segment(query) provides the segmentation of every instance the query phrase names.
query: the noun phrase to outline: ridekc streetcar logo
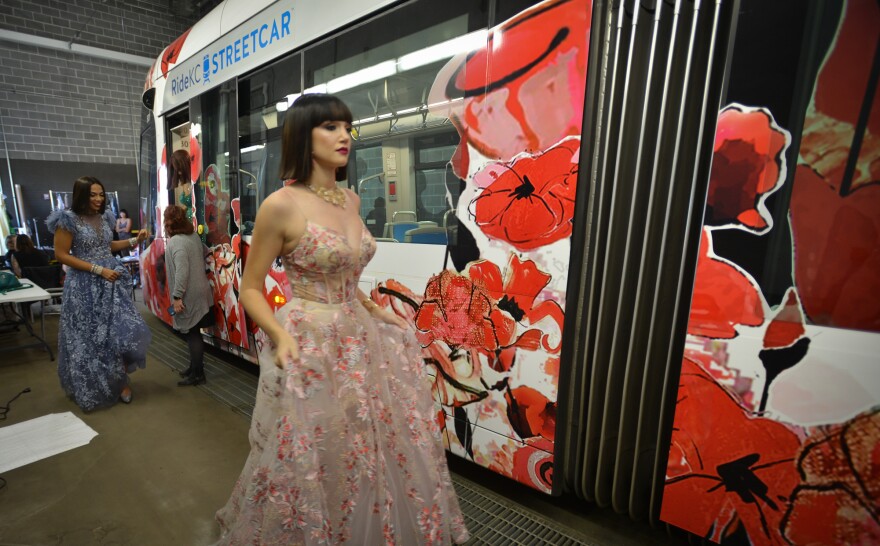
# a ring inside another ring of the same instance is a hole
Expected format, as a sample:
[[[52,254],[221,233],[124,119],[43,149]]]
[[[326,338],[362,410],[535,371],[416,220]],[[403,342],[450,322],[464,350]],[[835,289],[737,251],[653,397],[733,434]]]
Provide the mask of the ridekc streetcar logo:
[[[189,89],[199,83],[203,85],[211,83],[211,78],[277,42],[291,35],[292,9],[286,9],[269,20],[265,19],[261,22],[255,22],[241,33],[235,32],[231,34],[229,39],[221,42],[211,50],[205,52],[198,63],[183,69],[182,73],[173,77],[170,83],[172,97]],[[220,76],[221,83],[224,78]]]

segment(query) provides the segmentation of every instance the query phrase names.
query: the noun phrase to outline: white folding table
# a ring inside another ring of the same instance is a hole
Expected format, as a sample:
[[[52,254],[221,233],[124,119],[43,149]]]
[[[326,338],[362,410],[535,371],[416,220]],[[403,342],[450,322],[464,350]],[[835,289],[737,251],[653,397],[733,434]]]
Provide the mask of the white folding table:
[[[45,327],[43,313],[41,313],[41,336],[35,333],[28,317],[30,315],[20,306],[22,304],[49,300],[52,296],[45,290],[26,278],[20,278],[20,282],[25,285],[33,285],[28,288],[10,291],[4,294],[0,294],[0,305],[9,304],[16,319],[0,325],[0,336],[17,330],[18,325],[24,326],[32,337],[38,341],[16,345],[5,343],[0,344],[0,352],[33,347],[44,347],[50,355],[50,360],[54,360],[53,352],[45,339]]]

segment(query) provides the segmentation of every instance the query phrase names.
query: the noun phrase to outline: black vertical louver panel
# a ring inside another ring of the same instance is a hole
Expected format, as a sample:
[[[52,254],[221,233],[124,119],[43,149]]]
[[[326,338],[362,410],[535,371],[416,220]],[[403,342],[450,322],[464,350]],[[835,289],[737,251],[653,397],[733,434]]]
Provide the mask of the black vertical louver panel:
[[[642,2],[642,17],[649,20],[650,37],[644,38],[650,49],[646,57],[649,62],[645,76],[640,108],[642,118],[639,137],[633,195],[631,202],[624,268],[625,278],[621,280],[622,291],[617,310],[613,353],[616,361],[625,362],[625,366],[619,366],[612,370],[612,376],[616,376],[616,385],[609,380],[609,387],[620,393],[621,404],[617,413],[606,412],[606,430],[616,427],[616,443],[603,449],[608,455],[605,468],[600,465],[599,474],[608,473],[611,484],[611,502],[615,509],[622,512],[628,509],[633,468],[637,455],[635,441],[638,422],[638,411],[641,406],[641,390],[644,359],[633,358],[633,354],[643,352],[637,318],[645,315],[641,309],[639,296],[644,294],[644,254],[650,249],[649,237],[655,233],[652,211],[656,206],[658,194],[654,168],[656,157],[654,151],[660,138],[661,117],[666,79],[667,53],[671,40],[672,6],[659,2]]]
[[[627,318],[632,312],[634,291],[629,288],[633,282],[635,269],[631,267],[632,250],[642,236],[644,228],[643,217],[646,202],[640,170],[646,118],[645,100],[649,99],[653,36],[653,7],[636,0],[632,5],[633,15],[630,36],[630,49],[626,72],[617,157],[613,172],[614,232],[608,242],[606,265],[612,263],[604,280],[599,340],[607,353],[608,370],[604,390],[605,394],[596,469],[596,501],[602,507],[611,505],[614,473],[619,437],[619,419],[622,408],[633,401],[622,399],[622,388],[626,370],[626,350],[631,324]]]
[[[675,393],[698,248],[716,116],[719,109],[730,38],[738,0],[708,2],[696,0],[625,0],[594,3],[582,162],[578,201],[581,212],[575,226],[579,242],[572,256],[569,287],[566,360],[571,363],[561,378],[558,477],[573,494],[640,519],[658,520]]]
[[[595,247],[601,231],[596,224],[603,212],[589,205],[598,199],[596,193],[602,189],[592,183],[592,173],[582,165],[595,165],[604,154],[603,140],[597,132],[606,124],[599,122],[607,112],[603,83],[609,60],[607,42],[615,33],[610,26],[614,23],[613,1],[596,0],[593,5],[589,58],[590,73],[598,75],[587,80],[581,148],[582,167],[579,171],[578,190],[575,209],[582,212],[574,217],[572,245],[567,293],[574,296],[569,300],[565,317],[565,330],[561,359],[574,364],[561,369],[558,404],[561,412],[557,423],[556,444],[557,448],[555,465],[557,470],[553,484],[584,499],[585,495],[580,479],[582,458],[585,449],[587,397],[582,394],[589,391],[590,371],[576,356],[584,353],[586,321],[589,315],[589,308],[581,303],[583,295],[588,292],[591,279],[583,273],[590,258],[588,250]]]
[[[599,342],[604,331],[603,316],[610,316],[609,305],[603,306],[603,291],[606,275],[614,275],[614,260],[596,260],[596,256],[607,256],[614,253],[614,247],[607,244],[619,230],[614,221],[620,207],[615,207],[614,196],[615,188],[603,174],[612,171],[617,160],[617,149],[624,95],[624,83],[630,42],[629,33],[632,25],[631,10],[627,12],[627,4],[632,5],[634,0],[611,4],[614,16],[609,27],[614,30],[614,40],[609,42],[610,56],[605,75],[606,107],[602,120],[603,126],[598,128],[597,134],[604,152],[592,169],[592,184],[597,187],[595,207],[598,211],[591,229],[597,230],[595,247],[591,249],[584,273],[590,277],[589,291],[582,303],[587,308],[586,343],[584,354],[576,365],[586,365],[590,375],[587,403],[585,449],[581,458],[581,485],[585,498],[595,502],[596,467],[600,440],[602,413],[608,369],[606,365],[592,366],[588,362],[607,362],[607,345]]]

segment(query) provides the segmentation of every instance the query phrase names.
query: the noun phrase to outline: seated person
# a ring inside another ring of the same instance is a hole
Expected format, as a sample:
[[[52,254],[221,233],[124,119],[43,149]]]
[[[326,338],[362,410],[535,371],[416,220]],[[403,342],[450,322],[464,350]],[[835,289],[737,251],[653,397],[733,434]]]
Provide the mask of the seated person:
[[[12,269],[12,255],[15,250],[16,236],[15,234],[11,234],[6,237],[5,243],[7,251],[0,260],[0,269]]]
[[[35,248],[29,236],[21,234],[16,237],[16,249],[12,254],[12,269],[16,276],[22,277],[22,268],[31,267],[44,267],[49,265],[48,257],[41,251]]]
[[[387,215],[384,197],[377,197],[374,202],[374,207],[366,216],[365,222],[371,234],[375,237],[382,237],[387,219]]]

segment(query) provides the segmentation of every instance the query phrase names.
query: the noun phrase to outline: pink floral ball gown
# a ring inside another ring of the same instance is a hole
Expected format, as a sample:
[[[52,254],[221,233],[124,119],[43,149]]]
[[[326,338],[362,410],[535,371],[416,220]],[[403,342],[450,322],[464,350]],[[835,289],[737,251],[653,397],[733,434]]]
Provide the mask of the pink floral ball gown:
[[[296,250],[281,258],[294,296],[275,316],[299,343],[300,358],[281,371],[274,364],[270,346],[260,353],[261,374],[250,432],[251,451],[227,505],[216,514],[222,530],[220,545],[358,544],[438,545],[464,542],[468,537],[449,474],[420,348],[412,332],[375,320],[356,298],[358,277],[377,249],[376,243],[364,226],[359,244],[351,247],[343,234],[310,222]]]

